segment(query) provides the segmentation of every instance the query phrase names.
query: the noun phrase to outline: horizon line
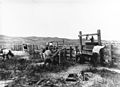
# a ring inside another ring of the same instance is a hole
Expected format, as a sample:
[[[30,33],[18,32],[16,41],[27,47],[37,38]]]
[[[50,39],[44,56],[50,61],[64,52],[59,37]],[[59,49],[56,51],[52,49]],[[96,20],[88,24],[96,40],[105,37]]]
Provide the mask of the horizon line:
[[[32,35],[34,36],[30,35],[32,36],[12,36],[8,35],[0,34],[0,36],[3,36],[16,38],[23,38],[34,37],[41,38],[39,37],[48,38],[57,38],[64,39],[68,39],[75,40],[75,37],[74,39],[72,38],[68,38],[56,37],[51,37],[53,36],[49,37],[42,36],[38,36]],[[102,39],[102,41],[120,41],[118,40],[110,40]],[[80,37],[76,38],[76,39],[80,39],[78,38]]]

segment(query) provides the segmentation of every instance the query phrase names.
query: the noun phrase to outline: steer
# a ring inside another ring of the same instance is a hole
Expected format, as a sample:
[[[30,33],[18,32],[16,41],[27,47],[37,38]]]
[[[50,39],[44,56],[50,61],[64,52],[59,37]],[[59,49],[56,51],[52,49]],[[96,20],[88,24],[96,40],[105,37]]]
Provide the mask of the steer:
[[[3,59],[9,59],[10,57],[14,57],[14,55],[10,49],[4,48],[0,50],[0,52],[2,55]]]

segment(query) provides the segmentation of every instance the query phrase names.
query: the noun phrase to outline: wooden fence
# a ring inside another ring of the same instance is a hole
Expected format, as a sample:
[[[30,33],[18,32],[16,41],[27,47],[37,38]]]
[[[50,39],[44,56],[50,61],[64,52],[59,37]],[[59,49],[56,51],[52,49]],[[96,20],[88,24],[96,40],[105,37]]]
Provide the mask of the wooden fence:
[[[113,62],[111,63],[116,63],[116,64],[120,63],[120,44],[118,43],[114,44],[116,43],[112,44],[114,43],[103,43],[104,46],[105,44],[105,49],[104,56],[105,54],[104,58],[107,60]]]
[[[15,51],[23,51],[24,50],[24,46],[23,45],[15,44],[13,45],[0,45],[0,48],[8,48]],[[42,45],[30,44],[32,45],[27,45],[27,49],[30,50],[37,50],[41,49]]]
[[[0,45],[0,49],[5,48],[12,49],[10,50],[17,51],[24,51],[24,50],[30,53],[31,54],[35,54],[35,51],[40,51],[42,47],[45,47],[43,45],[33,44],[31,44],[27,45],[27,49],[26,47],[25,49],[23,43],[22,45],[20,44],[15,44],[11,45]],[[67,57],[71,59],[73,56],[74,58],[74,50],[75,52],[74,48],[75,46],[68,44],[70,45],[65,45],[66,58]]]
[[[59,55],[60,53],[59,58],[59,63],[63,63],[67,61],[77,62],[76,59],[76,53],[77,49],[75,49],[75,46],[69,46],[65,48],[61,51],[60,51]]]

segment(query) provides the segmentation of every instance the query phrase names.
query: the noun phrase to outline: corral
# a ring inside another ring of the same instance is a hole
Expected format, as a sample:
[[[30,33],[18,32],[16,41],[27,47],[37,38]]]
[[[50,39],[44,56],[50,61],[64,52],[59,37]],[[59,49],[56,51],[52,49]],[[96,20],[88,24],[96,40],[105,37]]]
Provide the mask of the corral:
[[[44,46],[33,44],[28,44],[12,45],[10,48],[14,54],[15,56],[7,60],[2,60],[2,57],[0,60],[0,79],[2,80],[9,80],[8,82],[6,81],[6,85],[9,87],[45,87],[43,86],[52,87],[103,87],[101,86],[111,83],[107,83],[110,81],[101,77],[105,74],[102,74],[109,71],[105,70],[100,70],[92,66],[91,63],[87,62],[80,61],[82,60],[80,59],[85,57],[81,56],[82,54],[83,56],[83,49],[88,51],[89,52],[89,50],[84,48],[86,47],[84,46],[88,46],[85,48],[89,48],[91,45],[91,43],[86,42],[87,45],[84,45],[83,47],[82,42],[82,35],[81,32],[79,37],[80,39],[80,45],[70,45],[66,44],[65,40],[57,41],[51,41],[47,43],[49,44],[44,44]],[[104,43],[102,43],[100,34],[100,30],[98,30],[98,32],[94,34],[87,34],[83,35],[83,36],[87,36],[86,38],[91,35],[98,35],[98,41],[97,45],[103,45],[105,44],[104,54],[105,62],[106,63],[105,67],[113,67],[114,64],[118,65],[119,55],[119,48],[116,47],[110,44],[108,45]],[[48,47],[52,44],[49,43],[52,43],[53,54],[52,56],[56,64],[52,64],[51,66],[44,66],[44,60],[42,57],[42,51],[47,45]],[[117,87],[116,84],[112,83],[113,87]],[[87,54],[87,58],[91,56],[89,54],[88,52]],[[1,46],[1,48],[5,48],[5,46]],[[90,51],[92,52],[93,47],[92,45],[92,49]],[[98,64],[99,68],[100,67],[102,66]],[[113,74],[115,73],[111,73],[109,74]],[[119,65],[118,67],[115,68],[119,68]],[[100,84],[101,82],[103,85]],[[97,73],[99,72],[101,72],[101,73]],[[117,77],[113,78],[116,79],[116,78]],[[111,80],[110,80],[111,82],[113,81]],[[119,82],[120,81],[116,82],[119,83]],[[87,83],[88,80],[88,85]]]

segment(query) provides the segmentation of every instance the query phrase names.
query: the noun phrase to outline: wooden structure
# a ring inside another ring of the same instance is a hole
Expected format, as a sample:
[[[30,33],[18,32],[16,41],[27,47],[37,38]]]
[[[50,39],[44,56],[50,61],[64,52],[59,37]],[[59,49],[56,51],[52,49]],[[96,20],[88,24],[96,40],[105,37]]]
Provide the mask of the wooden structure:
[[[59,64],[64,64],[66,61],[67,59],[67,61],[72,60],[73,60],[73,47],[71,46],[65,46],[65,42],[64,39],[61,41],[52,41],[48,42],[48,45],[51,46],[49,44],[52,43],[53,49],[54,49],[54,45],[57,49],[54,50],[57,50],[57,51],[52,55],[56,57],[57,55],[58,59],[59,60],[57,60]]]
[[[70,47],[66,47],[60,50],[59,53],[59,64],[63,64],[67,62],[65,61],[69,61],[76,62],[76,57],[74,52],[77,50],[74,50],[72,46],[68,46]]]
[[[97,33],[89,34],[82,34],[82,31],[80,31],[78,37],[79,35],[80,47],[80,52],[82,56],[83,56],[85,57],[81,59],[85,59],[86,56],[87,58],[86,59],[90,60],[90,58],[92,55],[92,50],[95,45],[101,45],[101,31],[99,30],[97,30]],[[84,41],[85,42],[83,45],[83,36],[84,37],[86,37],[86,41]],[[87,40],[89,35],[90,37],[91,35],[91,39],[89,41]],[[97,36],[97,40],[94,39],[94,36]]]

